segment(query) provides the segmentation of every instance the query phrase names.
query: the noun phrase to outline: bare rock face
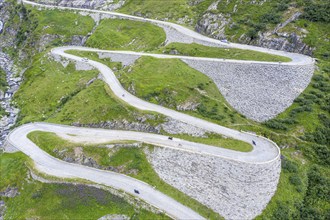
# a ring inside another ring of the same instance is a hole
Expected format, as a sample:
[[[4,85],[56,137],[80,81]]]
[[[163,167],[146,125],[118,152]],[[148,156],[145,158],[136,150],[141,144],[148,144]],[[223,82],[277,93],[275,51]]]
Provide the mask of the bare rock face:
[[[6,210],[5,202],[2,200],[0,200],[0,220],[3,220],[4,219],[4,215]]]
[[[299,18],[301,14],[300,12],[297,12],[290,17],[290,18],[276,26],[274,30],[263,33],[259,33],[258,39],[252,40],[244,34],[239,37],[239,43],[248,44],[268,48],[272,49],[281,50],[309,55],[312,55],[314,48],[307,46],[303,41],[304,34],[299,35],[293,32],[292,33],[282,32],[281,31],[285,26]],[[213,38],[222,40],[226,38],[225,33],[225,28],[231,28],[236,25],[231,19],[224,15],[220,13],[215,13],[211,11],[217,7],[213,3],[213,8],[210,5],[209,9],[201,18],[197,23],[195,27],[196,31],[205,35],[207,35]]]
[[[4,25],[2,21],[0,21],[0,35],[2,33]]]
[[[221,40],[226,38],[224,33],[226,25],[229,23],[229,19],[226,18],[221,14],[205,13],[202,17],[197,23],[195,27],[195,30],[200,33],[211,36],[212,38],[219,39]]]
[[[18,31],[17,27],[15,26],[14,25],[5,27],[6,22],[9,20],[10,16],[10,12],[9,10],[11,6],[11,3],[9,2],[4,2],[0,0],[0,50],[1,52],[3,48],[8,47],[14,47],[15,44],[14,43],[15,37],[13,36],[16,36]],[[8,34],[3,34],[5,32]]]
[[[12,198],[18,195],[19,194],[18,189],[19,188],[13,187],[9,187],[4,191],[0,192],[0,196]]]
[[[277,36],[279,37],[275,38],[265,36],[261,36],[257,41],[252,43],[253,44],[259,46],[268,48],[273,49],[299,53],[304,54],[311,56],[314,49],[310,47],[304,43],[302,37],[294,33],[278,33]],[[246,39],[247,40],[242,40],[242,42],[246,41],[250,41]]]
[[[117,9],[123,6],[125,2],[125,0],[121,0],[117,1],[113,0],[56,0],[58,1],[50,0],[35,0],[33,1],[39,3],[43,4],[54,5],[72,7],[80,8],[99,9],[110,11],[116,10]]]

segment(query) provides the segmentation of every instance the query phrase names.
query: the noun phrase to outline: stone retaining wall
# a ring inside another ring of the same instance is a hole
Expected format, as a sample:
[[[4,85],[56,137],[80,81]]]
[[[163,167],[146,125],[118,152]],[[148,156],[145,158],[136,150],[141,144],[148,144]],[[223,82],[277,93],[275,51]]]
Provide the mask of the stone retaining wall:
[[[295,65],[273,64],[251,63],[229,62],[222,62],[187,60],[182,60],[191,67],[203,73],[212,79],[228,102],[233,107],[242,114],[249,118],[260,122],[268,120],[282,112],[292,104],[294,100],[309,84],[314,71],[314,64],[306,65]]]
[[[167,148],[155,147],[152,152],[147,152],[148,158],[156,172],[164,181],[217,212],[227,219],[251,219],[260,214],[275,193],[279,179],[280,173],[280,159],[264,164],[250,164],[223,159],[218,157],[193,153],[184,152]]]

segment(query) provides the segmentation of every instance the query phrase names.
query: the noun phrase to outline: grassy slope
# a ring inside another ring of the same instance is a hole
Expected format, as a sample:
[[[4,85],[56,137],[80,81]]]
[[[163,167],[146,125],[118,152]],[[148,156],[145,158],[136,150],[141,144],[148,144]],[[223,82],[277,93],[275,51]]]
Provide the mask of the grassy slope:
[[[73,51],[68,51],[69,53],[98,61],[117,69],[116,73],[121,76],[122,82],[126,89],[133,81],[136,89],[142,93],[137,95],[144,98],[148,101],[162,104],[174,108],[177,102],[181,104],[187,101],[203,100],[203,114],[205,118],[212,117],[209,115],[213,114],[212,120],[226,123],[226,119],[219,116],[220,112],[230,112],[228,120],[244,120],[226,106],[229,106],[217,89],[213,82],[206,76],[192,69],[185,64],[178,60],[170,60],[145,57],[138,61],[139,63],[131,69],[130,73],[126,72],[127,68],[122,70],[120,63],[113,64],[107,59],[99,59],[96,53]],[[195,138],[188,135],[173,135],[173,136],[184,139],[240,151],[247,152],[252,150],[252,146],[247,143],[229,138],[225,139],[221,135],[209,134],[207,138]],[[93,111],[100,112],[92,117],[89,113],[89,109],[79,112],[75,111],[86,104],[86,102],[90,102],[83,92],[65,106],[59,115],[66,115],[67,108],[71,108],[70,115],[75,115],[74,121],[77,120],[77,115],[84,115],[87,117],[78,117],[86,123],[97,121],[94,117],[99,117],[108,112]],[[111,111],[108,118],[125,118],[125,111]],[[92,97],[99,97],[95,105],[101,103],[105,104],[109,98],[98,95],[92,95]],[[167,83],[172,78],[178,79],[171,83],[170,88]],[[168,95],[169,91],[174,94],[178,95],[176,98]],[[191,81],[187,83],[186,77],[194,79],[194,82]],[[110,105],[119,107],[119,103],[114,102]],[[193,110],[188,113],[199,116]],[[123,108],[133,108],[122,104]],[[105,87],[111,97],[111,93],[109,89]],[[155,98],[151,100],[145,97]],[[174,100],[166,100],[167,97]],[[160,85],[155,82],[162,82]],[[71,118],[67,122],[74,120]],[[92,90],[88,93],[94,93]],[[77,98],[81,95],[82,98]],[[59,120],[63,123],[65,121]]]
[[[1,67],[0,70],[0,92],[1,90],[4,94],[7,89],[6,73],[5,72]],[[0,119],[6,114],[5,110],[0,106]]]
[[[70,39],[73,35],[81,35],[85,36],[91,31],[94,25],[94,22],[92,18],[88,16],[82,16],[77,13],[66,11],[56,10],[45,10],[37,11],[34,9],[32,9],[34,13],[38,19],[38,25],[35,31],[41,35],[48,34],[52,34],[64,36],[66,39]]]
[[[1,200],[4,200],[7,208],[6,210],[5,219],[25,219],[29,218],[52,219],[96,219],[108,214],[124,214],[133,218],[144,219],[150,218],[155,219],[167,219],[167,217],[162,215],[158,215],[140,208],[136,208],[121,198],[101,189],[81,185],[61,184],[48,184],[39,182],[31,179],[28,175],[28,171],[26,164],[28,160],[26,156],[21,153],[9,154],[0,153],[0,171],[1,175],[0,190],[4,190],[9,186],[14,187],[18,187],[20,194],[14,198],[0,197]]]
[[[197,111],[192,111],[186,112],[195,115],[202,115],[203,117],[212,119],[222,124],[237,123],[245,122],[245,119],[229,107],[229,105],[219,91],[214,83],[205,75],[191,68],[186,64],[179,60],[173,59],[158,59],[150,57],[141,57],[129,70],[127,69],[120,71],[120,77],[119,79],[126,89],[133,84],[137,96],[151,102],[172,108],[176,108],[178,105],[189,102],[192,103],[201,103]]]
[[[58,122],[62,123],[69,124],[73,122],[77,122],[83,124],[92,123],[98,123],[106,121],[118,120],[123,119],[130,121],[134,120],[133,114],[135,111],[134,109],[122,104],[113,96],[111,91],[105,83],[99,80],[97,80],[84,90],[76,95],[64,106],[60,112],[53,117],[47,121],[54,122]],[[78,110],[83,108],[83,111]]]
[[[32,121],[42,121],[53,116],[56,110],[60,109],[67,101],[80,91],[86,87],[86,83],[92,78],[97,76],[97,71],[93,70],[89,71],[76,71],[74,65],[75,64],[70,64],[65,68],[60,63],[50,60],[48,56],[44,54],[39,54],[35,59],[31,68],[28,69],[25,73],[25,77],[26,79],[18,91],[15,95],[15,100],[21,110],[20,115],[20,124]]]
[[[34,61],[32,67],[26,71],[25,75],[26,79],[14,97],[17,104],[21,110],[19,117],[19,123],[21,124],[33,121],[44,121],[58,123],[70,124],[76,122],[83,124],[104,122],[119,119],[125,119],[128,121],[133,121],[137,118],[146,114],[151,114],[153,113],[139,111],[127,105],[120,102],[113,94],[109,88],[101,80],[95,80],[92,84],[87,84],[90,80],[97,77],[98,73],[96,70],[84,71],[79,71],[75,70],[74,64],[70,63],[66,68],[41,53]],[[150,124],[162,122],[162,117],[157,117],[153,120],[147,120]]]
[[[100,22],[95,31],[87,40],[86,45],[90,47],[102,49],[130,50],[139,51],[149,51],[159,47],[166,39],[165,33],[162,28],[156,26],[149,23],[135,21],[116,19],[105,19]]]
[[[182,23],[189,26],[193,26],[193,25],[202,14],[209,6],[214,0],[195,1],[185,0],[170,0],[166,1],[152,0],[129,0],[125,2],[123,7],[119,9],[119,12],[140,16],[162,20],[167,20]]]
[[[264,26],[260,27],[258,26],[261,22],[261,17],[268,14],[272,14],[276,11],[277,7],[277,2],[281,1],[266,1],[261,4],[252,4],[247,0],[240,1],[232,0],[233,1],[226,2],[222,1],[218,4],[217,11],[226,15],[232,19],[235,24],[231,27],[226,27],[225,31],[227,36],[232,40],[236,41],[242,34],[246,34],[248,31],[253,30],[260,28],[272,28],[276,25],[270,22],[268,23],[263,23]],[[234,8],[237,3],[236,8],[238,12],[233,13]]]
[[[0,105],[0,119],[7,114],[5,110],[6,109],[3,109]]]
[[[5,92],[7,88],[6,74],[4,70],[1,68],[0,69],[0,91],[1,91]]]
[[[304,161],[301,154],[296,155],[291,149],[281,153],[286,157],[291,159],[282,160],[282,171],[279,182],[277,191],[271,201],[261,215],[256,218],[257,220],[262,219],[277,219],[282,218],[277,214],[279,213],[278,209],[283,208],[282,205],[285,204],[287,208],[291,209],[291,213],[299,211],[296,204],[302,201],[304,197],[303,195],[307,184],[307,179],[306,172],[308,169],[308,164],[304,164],[303,165]],[[298,179],[298,183],[293,184],[292,181],[293,178]],[[285,164],[290,164],[289,166]]]
[[[146,1],[142,0],[128,0],[122,8],[119,9],[120,12],[136,15],[144,16],[149,17],[161,19],[170,18],[180,18],[186,15],[190,17],[193,15],[192,11],[190,10],[186,0],[171,0],[167,1],[149,0]]]
[[[15,47],[8,47],[4,48],[4,52],[8,53],[19,64],[18,66],[23,69],[31,64],[30,62],[33,56],[38,53],[37,49],[40,38],[45,35],[53,35],[48,39],[53,39],[48,42],[44,42],[46,47],[55,46],[70,43],[74,35],[84,36],[91,32],[95,24],[92,18],[88,16],[82,16],[76,13],[69,11],[53,9],[54,10],[39,10],[28,5],[19,4],[15,3],[18,1],[9,0],[11,6],[7,9],[15,13],[10,13],[10,18],[5,25],[17,30],[18,32],[14,39]],[[24,55],[19,60],[17,55],[19,50],[23,51]],[[12,38],[11,33],[5,31],[2,35]]]
[[[275,217],[303,219],[311,218],[320,219],[327,219],[329,215],[330,205],[328,197],[329,192],[323,189],[323,187],[329,188],[330,184],[329,173],[329,152],[330,144],[328,139],[330,130],[328,121],[330,117],[329,105],[330,83],[330,60],[329,56],[330,46],[328,39],[330,35],[329,31],[330,27],[329,23],[315,22],[308,21],[304,19],[300,19],[286,27],[281,31],[299,31],[299,28],[307,29],[308,33],[304,40],[308,45],[316,47],[314,55],[319,61],[317,65],[318,67],[310,84],[307,88],[286,111],[279,115],[275,120],[280,125],[278,129],[272,129],[278,133],[284,133],[293,135],[308,142],[297,141],[283,142],[283,144],[292,147],[281,152],[291,160],[295,161],[299,169],[298,175],[303,184],[298,184],[298,188],[289,190],[288,186],[292,187],[296,181],[290,181],[287,172],[282,172],[280,184],[276,193],[270,204],[267,207],[260,219],[268,219],[273,216]],[[287,123],[292,120],[294,123]],[[315,172],[317,176],[315,179]]]
[[[128,174],[131,176],[148,183],[153,186],[156,186],[157,189],[196,211],[202,215],[211,219],[218,219],[221,217],[214,212],[198,202],[161,180],[148,161],[142,148],[118,148],[114,149],[104,148],[97,147],[101,145],[83,145],[83,151],[85,155],[94,159],[102,166],[108,166],[121,167],[121,172],[126,173],[131,170],[137,170],[137,174]],[[40,147],[53,156],[57,156],[53,151],[55,148],[60,151],[67,148],[66,152],[72,155],[73,148],[81,145],[71,143],[64,140],[51,133],[34,131],[27,136]]]
[[[288,62],[292,59],[276,55],[272,55],[264,53],[254,51],[237,49],[227,49],[223,48],[209,47],[201,45],[195,43],[191,44],[172,43],[162,48],[157,51],[163,53],[168,54],[172,51],[177,51],[179,55],[193,56],[198,57],[223,58],[226,59],[249,60],[263,61],[284,62]]]

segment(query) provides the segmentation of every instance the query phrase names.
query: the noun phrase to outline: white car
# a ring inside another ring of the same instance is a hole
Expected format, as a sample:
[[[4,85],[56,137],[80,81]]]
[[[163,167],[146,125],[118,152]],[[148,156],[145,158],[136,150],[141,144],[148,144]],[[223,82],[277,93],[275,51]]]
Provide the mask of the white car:
[[[85,57],[83,58],[82,59],[83,62],[88,62],[88,58]]]

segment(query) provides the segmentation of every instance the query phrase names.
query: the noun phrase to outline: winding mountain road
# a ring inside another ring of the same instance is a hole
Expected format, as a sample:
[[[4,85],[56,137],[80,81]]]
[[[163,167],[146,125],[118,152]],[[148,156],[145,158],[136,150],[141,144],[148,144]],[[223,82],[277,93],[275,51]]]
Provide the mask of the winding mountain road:
[[[159,146],[200,154],[210,155],[231,160],[247,163],[257,164],[270,163],[275,160],[279,159],[280,151],[275,143],[265,138],[248,133],[237,131],[154,104],[149,103],[134,96],[126,91],[122,86],[110,68],[103,64],[89,59],[85,62],[99,70],[102,75],[104,80],[118,98],[130,105],[142,110],[154,111],[183,122],[203,129],[252,144],[252,140],[257,143],[251,152],[245,153],[186,141],[178,139],[170,140],[165,136],[140,132],[109,130],[101,129],[83,128],[45,123],[30,123],[16,128],[11,132],[6,141],[30,157],[35,163],[37,169],[49,175],[66,178],[79,178],[84,179],[125,191],[142,199],[148,203],[162,210],[171,217],[177,219],[204,219],[199,214],[162,193],[156,190],[152,186],[128,176],[108,171],[100,170],[75,164],[65,162],[51,156],[42,150],[27,138],[28,134],[33,131],[40,131],[53,132],[57,134],[61,137],[76,142],[102,143],[117,140],[135,140]],[[173,28],[185,35],[201,40],[224,45],[236,48],[254,50],[289,57],[293,62],[283,63],[283,65],[300,65],[315,61],[311,58],[303,55],[265,49],[246,45],[234,44],[226,44],[216,40],[208,38],[181,26],[176,24],[117,13],[86,9],[71,9],[75,10],[99,13],[104,13],[130,19],[146,21],[163,25]],[[67,47],[60,47],[52,49],[51,53],[71,60],[81,62],[82,58],[65,52],[67,50],[74,50],[98,52],[106,52],[145,56],[151,56],[159,58],[166,58],[203,59],[222,62],[238,62],[247,63],[255,62],[267,64],[267,62],[249,61],[234,61],[211,58],[185,57],[157,54],[150,54],[125,51],[107,51],[89,48],[71,46]],[[42,7],[52,8],[69,9],[65,7],[47,6],[42,5]],[[27,1],[23,3],[40,6],[39,4]],[[138,189],[141,194],[134,194],[134,189]]]

